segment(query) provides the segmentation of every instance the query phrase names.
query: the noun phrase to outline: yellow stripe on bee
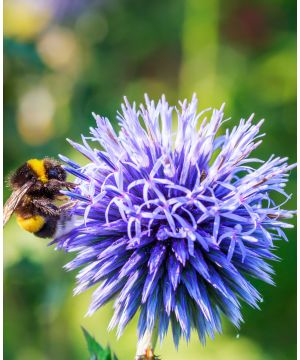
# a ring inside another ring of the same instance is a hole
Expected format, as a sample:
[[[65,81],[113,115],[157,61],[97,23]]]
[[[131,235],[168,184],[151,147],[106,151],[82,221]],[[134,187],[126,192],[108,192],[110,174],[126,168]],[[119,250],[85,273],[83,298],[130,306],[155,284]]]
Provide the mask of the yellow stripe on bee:
[[[43,227],[45,223],[45,219],[42,217],[38,215],[28,218],[24,218],[20,216],[17,216],[17,221],[20,226],[25,230],[29,232],[34,233],[38,232]]]
[[[39,180],[43,182],[44,183],[46,183],[48,180],[45,167],[44,164],[44,160],[32,159],[31,159],[27,161],[27,163],[30,167],[37,175]]]

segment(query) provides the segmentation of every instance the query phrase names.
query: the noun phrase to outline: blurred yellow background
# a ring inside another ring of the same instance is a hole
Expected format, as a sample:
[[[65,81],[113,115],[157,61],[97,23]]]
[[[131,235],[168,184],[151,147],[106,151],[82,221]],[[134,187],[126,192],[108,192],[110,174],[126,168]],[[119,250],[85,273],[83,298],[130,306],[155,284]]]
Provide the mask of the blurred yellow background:
[[[296,158],[296,1],[272,0],[251,1],[189,0],[144,1],[138,0],[4,0],[4,176],[30,158],[55,157],[61,153],[84,163],[65,141],[66,136],[79,142],[81,132],[87,135],[89,126],[95,125],[90,112],[95,112],[109,117],[116,127],[115,115],[124,94],[132,101],[142,102],[144,92],[156,100],[163,92],[172,104],[197,92],[201,108],[226,104],[225,113],[233,119],[225,125],[232,126],[242,117],[246,117],[255,111],[257,120],[266,118],[263,130],[267,134],[261,147],[256,152],[257,157],[266,159],[273,153],[282,156],[289,156],[291,164]],[[88,356],[80,325],[85,326],[104,346],[108,341],[120,360],[125,360],[134,358],[136,339],[136,318],[118,342],[114,333],[107,333],[106,329],[112,313],[112,303],[108,304],[91,318],[85,318],[91,291],[73,298],[72,292],[75,282],[75,273],[66,273],[61,267],[71,258],[70,254],[58,253],[43,240],[20,230],[13,217],[4,230],[4,356],[5,360],[84,359]],[[173,345],[170,332],[162,347],[158,346],[157,353],[165,360],[187,359],[218,360],[290,360],[296,358],[296,230],[287,232],[289,243],[282,242],[277,253],[283,260],[275,264],[277,288],[259,283],[255,284],[265,297],[261,313],[244,306],[245,323],[239,331],[224,321],[224,334],[202,347],[195,335],[188,347],[183,340],[177,353]],[[296,175],[294,171],[288,186],[288,193],[296,193]],[[295,196],[286,207],[296,209]],[[9,197],[9,190],[5,187],[4,198]]]

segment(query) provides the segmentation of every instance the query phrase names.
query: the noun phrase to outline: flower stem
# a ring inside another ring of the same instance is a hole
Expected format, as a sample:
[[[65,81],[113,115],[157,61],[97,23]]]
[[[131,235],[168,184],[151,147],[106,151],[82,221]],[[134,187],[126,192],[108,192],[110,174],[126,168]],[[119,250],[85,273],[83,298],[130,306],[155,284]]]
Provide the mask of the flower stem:
[[[135,360],[153,360],[156,358],[154,354],[154,350],[157,342],[158,336],[158,326],[156,325],[151,332],[147,330],[142,338],[138,341],[136,355]]]

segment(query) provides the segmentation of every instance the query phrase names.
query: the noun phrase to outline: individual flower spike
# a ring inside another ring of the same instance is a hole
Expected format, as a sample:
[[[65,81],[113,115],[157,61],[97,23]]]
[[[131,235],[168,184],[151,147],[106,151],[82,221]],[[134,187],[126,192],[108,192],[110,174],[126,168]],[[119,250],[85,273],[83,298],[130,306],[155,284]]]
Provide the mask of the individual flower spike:
[[[224,135],[217,135],[223,122],[223,109],[198,112],[196,95],[189,104],[186,100],[177,107],[169,107],[164,95],[156,105],[145,96],[145,105],[131,106],[126,98],[118,117],[120,132],[116,134],[108,119],[94,115],[98,127],[90,129],[91,137],[82,137],[83,145],[69,141],[71,145],[89,159],[89,163],[82,168],[62,155],[63,160],[68,164],[67,170],[77,177],[78,187],[72,192],[63,192],[77,202],[72,211],[75,219],[72,229],[54,240],[58,248],[77,253],[75,259],[65,266],[69,271],[81,267],[77,277],[78,285],[74,293],[79,293],[92,286],[97,285],[88,314],[92,314],[105,303],[114,298],[114,314],[108,328],[118,327],[117,334],[121,335],[127,323],[140,310],[138,329],[139,339],[157,330],[160,339],[164,338],[170,324],[176,346],[181,336],[189,340],[192,328],[196,330],[203,344],[208,334],[212,339],[215,332],[221,332],[221,313],[225,315],[238,328],[242,319],[240,310],[242,301],[257,309],[262,297],[249,281],[251,277],[273,284],[271,277],[273,270],[267,261],[278,259],[272,252],[277,241],[286,237],[282,229],[293,227],[282,221],[292,217],[294,212],[281,209],[272,198],[272,193],[281,193],[287,201],[290,197],[284,191],[289,172],[295,165],[287,165],[287,158],[272,157],[266,162],[248,156],[261,144],[259,131],[262,121],[252,125],[253,115],[247,120],[242,119],[231,131],[227,129]],[[211,114],[210,120],[202,119],[206,113]],[[96,149],[91,148],[87,140],[93,143]],[[257,162],[260,166],[252,167]]]

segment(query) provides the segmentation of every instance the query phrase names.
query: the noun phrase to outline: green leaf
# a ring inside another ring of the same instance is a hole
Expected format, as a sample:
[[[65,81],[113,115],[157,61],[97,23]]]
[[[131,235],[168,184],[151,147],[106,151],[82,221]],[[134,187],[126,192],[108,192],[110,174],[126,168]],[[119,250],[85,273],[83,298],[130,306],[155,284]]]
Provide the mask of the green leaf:
[[[88,350],[90,355],[90,360],[118,360],[116,356],[111,350],[109,346],[105,348],[102,347],[95,339],[95,338],[90,335],[87,330],[82,327],[83,332],[88,346]]]

